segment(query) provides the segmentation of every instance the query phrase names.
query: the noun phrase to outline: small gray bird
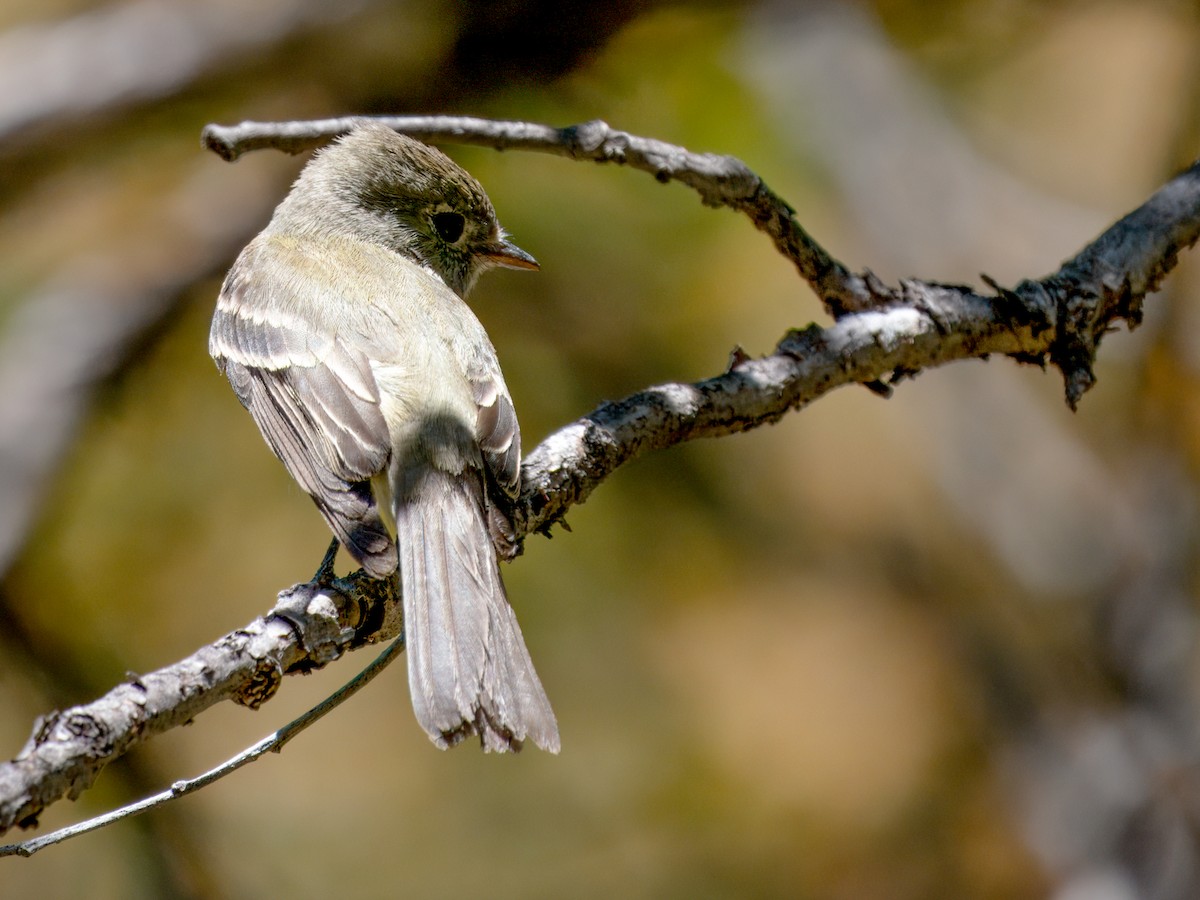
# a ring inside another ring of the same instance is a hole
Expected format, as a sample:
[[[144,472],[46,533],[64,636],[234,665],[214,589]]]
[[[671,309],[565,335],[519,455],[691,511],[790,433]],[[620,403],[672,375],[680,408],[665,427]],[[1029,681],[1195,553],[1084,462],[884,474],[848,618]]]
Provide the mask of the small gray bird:
[[[495,266],[536,270],[536,260],[508,241],[480,184],[441,152],[377,124],[363,124],[311,159],[265,229],[243,250],[225,279],[211,328],[209,351],[273,451],[314,501],[335,535],[370,575],[385,579],[400,570],[412,702],[418,721],[438,747],[448,747],[475,733],[487,751],[518,750],[526,739],[553,753],[560,747],[556,719],[530,658],[502,582],[494,542],[512,538],[505,505],[519,488],[521,452],[516,415],[493,346],[464,299],[481,272]]]

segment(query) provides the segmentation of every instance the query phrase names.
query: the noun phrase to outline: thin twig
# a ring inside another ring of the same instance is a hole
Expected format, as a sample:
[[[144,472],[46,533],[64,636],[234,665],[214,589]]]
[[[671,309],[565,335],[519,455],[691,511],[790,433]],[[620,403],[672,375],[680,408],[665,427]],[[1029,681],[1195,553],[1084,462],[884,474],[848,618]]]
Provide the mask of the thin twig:
[[[26,841],[0,846],[0,856],[31,856],[39,850],[137,815],[204,788],[270,752],[279,753],[294,737],[350,698],[383,671],[404,649],[404,637],[398,637],[352,680],[299,717],[218,766],[195,778],[177,781],[167,790],[87,820]]]

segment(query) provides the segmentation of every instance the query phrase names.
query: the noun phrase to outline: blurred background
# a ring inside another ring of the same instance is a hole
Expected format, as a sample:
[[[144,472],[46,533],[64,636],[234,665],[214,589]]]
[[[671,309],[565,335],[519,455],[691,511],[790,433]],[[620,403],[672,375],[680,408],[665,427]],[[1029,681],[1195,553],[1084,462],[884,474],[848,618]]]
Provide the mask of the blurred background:
[[[996,358],[923,373],[888,400],[849,387],[767,429],[660,453],[617,472],[551,541],[535,537],[504,576],[562,729],[562,756],[436,752],[412,719],[402,663],[284,751],[168,808],[24,859],[0,860],[0,896],[101,898],[323,896],[974,898],[1184,898],[1200,884],[1200,728],[1197,614],[1200,450],[1200,262],[1191,252],[1148,305],[1144,327],[1111,335],[1101,348],[1097,386],[1071,415],[1058,376]],[[1171,0],[608,3],[265,0],[7,0],[0,8],[0,754],[18,753],[39,713],[93,699],[127,675],[167,665],[270,608],[276,591],[310,576],[329,539],[322,520],[271,455],[206,354],[207,326],[223,272],[283,195],[304,160],[262,151],[229,165],[198,148],[204,123],[368,113],[461,113],[569,124],[597,117],[632,132],[742,158],[798,209],[801,222],[851,268],[978,284],[981,271],[1006,284],[1048,273],[1200,153],[1200,11]],[[543,271],[487,275],[473,300],[498,349],[530,446],[598,404],[659,382],[720,373],[734,344],[764,354],[788,328],[825,320],[819,303],[749,223],[638,173],[534,155],[447,147],[487,188],[505,225]],[[291,678],[259,713],[227,704],[113,764],[78,802],[54,805],[41,819],[49,830],[144,795],[214,765],[316,702],[368,662],[363,652],[309,678]]]

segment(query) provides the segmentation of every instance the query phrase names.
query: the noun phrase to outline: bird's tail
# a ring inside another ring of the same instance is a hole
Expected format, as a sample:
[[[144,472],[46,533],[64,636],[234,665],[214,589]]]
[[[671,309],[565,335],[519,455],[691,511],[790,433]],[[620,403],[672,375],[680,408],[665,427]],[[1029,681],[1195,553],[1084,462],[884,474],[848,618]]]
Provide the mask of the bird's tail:
[[[484,515],[482,479],[468,470],[465,478],[430,468],[424,472],[395,511],[410,686],[415,716],[437,746],[448,747],[476,733],[486,751],[518,751],[526,738],[545,750],[557,753],[560,745],[556,719],[532,663],[513,610],[508,601]]]

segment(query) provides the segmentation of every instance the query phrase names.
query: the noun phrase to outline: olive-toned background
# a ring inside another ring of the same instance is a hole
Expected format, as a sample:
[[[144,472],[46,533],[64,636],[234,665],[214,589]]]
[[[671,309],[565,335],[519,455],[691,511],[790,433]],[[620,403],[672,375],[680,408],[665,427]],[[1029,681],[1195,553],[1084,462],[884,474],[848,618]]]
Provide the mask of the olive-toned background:
[[[1104,342],[1096,388],[1071,415],[1056,375],[994,359],[924,373],[887,400],[847,388],[766,430],[663,452],[616,473],[550,542],[536,537],[504,575],[560,723],[562,755],[436,752],[412,720],[402,664],[285,750],[172,807],[25,859],[0,860],[0,896],[93,898],[327,896],[986,898],[1045,896],[1185,897],[1200,877],[1196,617],[1200,266],[1187,254],[1137,331]],[[0,755],[16,754],[39,713],[91,699],[126,676],[170,663],[269,608],[277,590],[309,576],[328,540],[322,521],[267,449],[205,352],[208,321],[224,268],[266,218],[304,161],[265,151],[228,165],[197,147],[204,123],[368,113],[457,112],[567,124],[597,117],[636,133],[742,158],[798,209],[800,220],[842,260],[884,276],[1009,283],[1047,273],[1200,152],[1200,16],[1191,2],[1140,2],[610,3],[153,0],[9,0],[0,10]],[[638,173],[533,155],[447,147],[487,188],[506,227],[544,270],[487,275],[473,299],[505,366],[528,446],[598,404],[660,381],[699,379],[721,371],[734,344],[762,354],[790,327],[825,321],[818,302],[750,224]],[[78,802],[55,805],[41,823],[55,828],[201,772],[302,711],[366,664],[363,654],[287,684],[261,712],[221,707],[114,764]]]

